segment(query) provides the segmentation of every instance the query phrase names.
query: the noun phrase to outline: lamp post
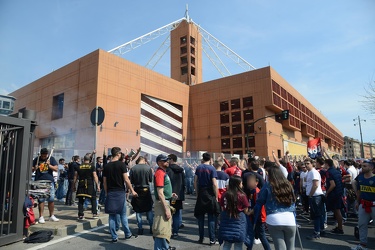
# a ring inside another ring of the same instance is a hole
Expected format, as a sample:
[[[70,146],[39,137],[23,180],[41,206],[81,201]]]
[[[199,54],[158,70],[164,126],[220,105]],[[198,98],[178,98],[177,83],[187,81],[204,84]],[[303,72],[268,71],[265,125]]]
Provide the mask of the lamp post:
[[[362,133],[361,125],[361,121],[366,122],[366,120],[361,120],[360,117],[359,115],[358,118],[353,119],[353,121],[356,121],[359,122],[354,124],[355,127],[358,123],[360,132],[361,143],[360,148],[361,146],[361,158],[365,158],[364,155],[364,147]]]

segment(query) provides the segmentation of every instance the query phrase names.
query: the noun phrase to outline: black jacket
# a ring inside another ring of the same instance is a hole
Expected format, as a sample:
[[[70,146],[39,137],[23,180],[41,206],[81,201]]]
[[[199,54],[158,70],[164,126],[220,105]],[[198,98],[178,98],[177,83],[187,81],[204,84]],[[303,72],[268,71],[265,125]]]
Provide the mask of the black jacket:
[[[175,164],[170,164],[166,171],[171,181],[172,187],[172,192],[177,194],[178,196],[178,200],[182,200],[181,201],[185,200],[185,176],[184,169],[181,167]]]

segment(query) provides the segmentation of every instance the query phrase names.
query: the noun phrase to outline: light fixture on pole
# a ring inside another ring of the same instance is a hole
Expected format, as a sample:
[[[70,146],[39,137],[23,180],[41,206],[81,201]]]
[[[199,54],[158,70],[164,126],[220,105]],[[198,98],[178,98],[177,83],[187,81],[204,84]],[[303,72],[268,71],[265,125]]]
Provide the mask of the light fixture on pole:
[[[360,148],[361,146],[361,158],[365,158],[364,155],[364,148],[363,139],[362,135],[361,122],[366,122],[366,120],[360,119],[360,116],[358,116],[358,118],[353,119],[353,121],[357,121],[354,125],[355,127],[358,123],[360,132],[361,143]]]

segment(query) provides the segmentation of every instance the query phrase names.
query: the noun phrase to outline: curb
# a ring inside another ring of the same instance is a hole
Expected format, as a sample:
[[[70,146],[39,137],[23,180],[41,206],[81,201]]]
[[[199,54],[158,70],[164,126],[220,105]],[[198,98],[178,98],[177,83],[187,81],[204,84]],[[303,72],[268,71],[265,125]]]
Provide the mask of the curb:
[[[62,236],[62,237],[75,234],[85,230],[87,230],[107,224],[108,224],[108,216],[102,216],[98,218],[100,219],[88,219],[84,221],[62,227],[54,226],[52,225],[49,227],[37,225],[30,227],[30,232],[33,232],[41,230],[51,230],[55,236]]]
[[[109,218],[108,214],[102,213],[101,213],[99,217],[99,219],[86,219],[83,221],[72,220],[72,223],[64,227],[56,225],[57,224],[38,224],[34,225],[29,229],[31,233],[34,232],[41,230],[51,230],[55,236],[59,236],[63,237],[75,234],[81,232],[85,230],[88,230],[108,224],[109,220]],[[131,210],[132,212],[132,207],[127,206],[127,215],[128,219],[134,218],[135,217],[135,213],[130,213]]]

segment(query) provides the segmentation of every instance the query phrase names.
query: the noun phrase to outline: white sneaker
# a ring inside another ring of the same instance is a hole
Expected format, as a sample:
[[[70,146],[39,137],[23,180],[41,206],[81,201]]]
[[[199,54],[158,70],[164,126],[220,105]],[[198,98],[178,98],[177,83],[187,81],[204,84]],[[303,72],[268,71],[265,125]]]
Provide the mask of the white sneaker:
[[[49,219],[49,221],[57,222],[60,220],[54,216],[56,215],[52,215]]]
[[[38,221],[38,223],[43,224],[45,223],[45,220],[43,216],[41,216]]]
[[[255,245],[261,244],[261,243],[260,239],[255,239],[254,242]]]
[[[363,245],[358,244],[358,245],[351,248],[353,250],[366,250],[368,249],[362,246]]]

